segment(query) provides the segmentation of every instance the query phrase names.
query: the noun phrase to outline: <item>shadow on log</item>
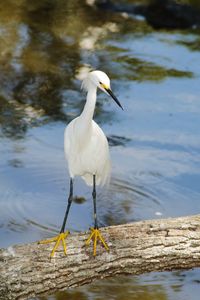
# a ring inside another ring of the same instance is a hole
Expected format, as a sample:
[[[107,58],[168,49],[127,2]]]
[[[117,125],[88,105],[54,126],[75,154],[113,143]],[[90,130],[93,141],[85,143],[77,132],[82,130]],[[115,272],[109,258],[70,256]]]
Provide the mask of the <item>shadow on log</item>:
[[[0,250],[0,300],[16,299],[18,300],[29,299],[38,295],[51,294],[57,291],[89,283],[98,279],[117,275],[118,274],[140,274],[155,271],[161,271],[181,269],[189,269],[195,267],[200,267],[200,215],[170,219],[144,221],[123,225],[108,227],[101,230],[110,247],[109,254],[99,243],[97,255],[94,259],[92,245],[86,248],[85,243],[88,233],[73,234],[67,238],[68,250],[68,255],[64,256],[62,248],[59,248],[54,258],[50,260],[50,256],[51,246],[34,243],[23,245],[10,246],[9,248]]]

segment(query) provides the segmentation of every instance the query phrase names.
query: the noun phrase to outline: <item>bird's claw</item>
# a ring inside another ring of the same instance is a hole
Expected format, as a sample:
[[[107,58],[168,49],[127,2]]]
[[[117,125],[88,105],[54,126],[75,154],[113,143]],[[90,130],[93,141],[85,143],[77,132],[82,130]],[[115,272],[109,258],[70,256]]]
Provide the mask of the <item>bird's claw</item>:
[[[50,255],[51,259],[54,256],[55,252],[57,249],[61,241],[62,241],[62,243],[64,250],[65,255],[67,255],[67,249],[65,239],[68,236],[69,232],[70,231],[65,231],[67,232],[62,232],[57,236],[53,238],[47,240],[43,240],[38,242],[40,244],[48,244],[54,242],[55,242],[55,244],[52,251]]]
[[[104,247],[108,252],[109,250],[109,248],[107,244],[104,240],[101,234],[99,229],[97,228],[91,228],[91,233],[89,237],[86,241],[86,245],[88,246],[89,245],[92,238],[94,239],[93,254],[93,256],[96,256],[96,252],[97,242],[98,238],[102,243]]]

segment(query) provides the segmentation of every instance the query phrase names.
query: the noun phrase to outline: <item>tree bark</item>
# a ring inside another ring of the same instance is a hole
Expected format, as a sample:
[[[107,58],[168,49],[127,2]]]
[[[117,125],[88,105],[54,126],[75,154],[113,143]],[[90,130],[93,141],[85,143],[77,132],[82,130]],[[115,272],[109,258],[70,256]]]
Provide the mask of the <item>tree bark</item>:
[[[64,255],[62,246],[60,246],[53,259],[50,259],[50,254],[53,245],[40,245],[36,243],[12,246],[0,250],[0,300],[16,299],[19,300],[31,298],[38,295],[51,294],[57,291],[86,284],[98,279],[121,274],[140,274],[155,271],[162,271],[180,269],[187,269],[195,267],[200,267],[200,215],[170,219],[144,221],[123,225],[113,226],[101,229],[101,233],[107,242],[110,248],[110,252],[106,252],[99,242],[97,246],[97,256],[93,258],[93,250],[92,244],[86,248],[85,243],[89,233],[72,234],[67,239],[67,247],[68,256]]]

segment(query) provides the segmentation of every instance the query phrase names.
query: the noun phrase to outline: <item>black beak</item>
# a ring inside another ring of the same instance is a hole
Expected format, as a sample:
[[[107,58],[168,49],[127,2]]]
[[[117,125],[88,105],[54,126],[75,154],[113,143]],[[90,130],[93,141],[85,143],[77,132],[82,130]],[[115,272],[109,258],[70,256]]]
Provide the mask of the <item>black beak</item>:
[[[111,89],[105,89],[107,92],[113,99],[118,105],[123,111],[123,108],[116,96],[114,95]]]

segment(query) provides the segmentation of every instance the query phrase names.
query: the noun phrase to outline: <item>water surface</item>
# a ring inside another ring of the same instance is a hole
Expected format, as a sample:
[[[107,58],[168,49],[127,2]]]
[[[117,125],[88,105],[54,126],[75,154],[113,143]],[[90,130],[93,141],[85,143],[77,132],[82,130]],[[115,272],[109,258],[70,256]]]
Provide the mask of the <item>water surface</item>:
[[[112,161],[112,177],[110,186],[106,189],[98,189],[98,209],[99,219],[102,226],[125,223],[139,220],[181,216],[200,213],[200,141],[199,137],[200,115],[200,89],[199,85],[200,67],[200,54],[198,46],[199,36],[198,29],[179,31],[153,30],[143,19],[119,13],[100,11],[83,4],[83,1],[35,1],[31,3],[24,0],[0,2],[0,86],[0,156],[0,247],[6,247],[12,244],[29,242],[52,236],[59,231],[67,198],[69,178],[63,152],[63,134],[66,124],[81,112],[86,96],[80,89],[81,79],[89,69],[96,68],[103,70],[111,77],[113,89],[125,109],[123,113],[105,94],[99,93],[95,117],[109,139]],[[156,273],[140,276],[121,277],[96,283],[40,299],[125,299],[199,299],[199,269],[192,271],[165,273]],[[75,183],[75,193],[77,197],[73,203],[68,222],[68,227],[72,232],[87,230],[93,223],[91,190],[78,178]]]

